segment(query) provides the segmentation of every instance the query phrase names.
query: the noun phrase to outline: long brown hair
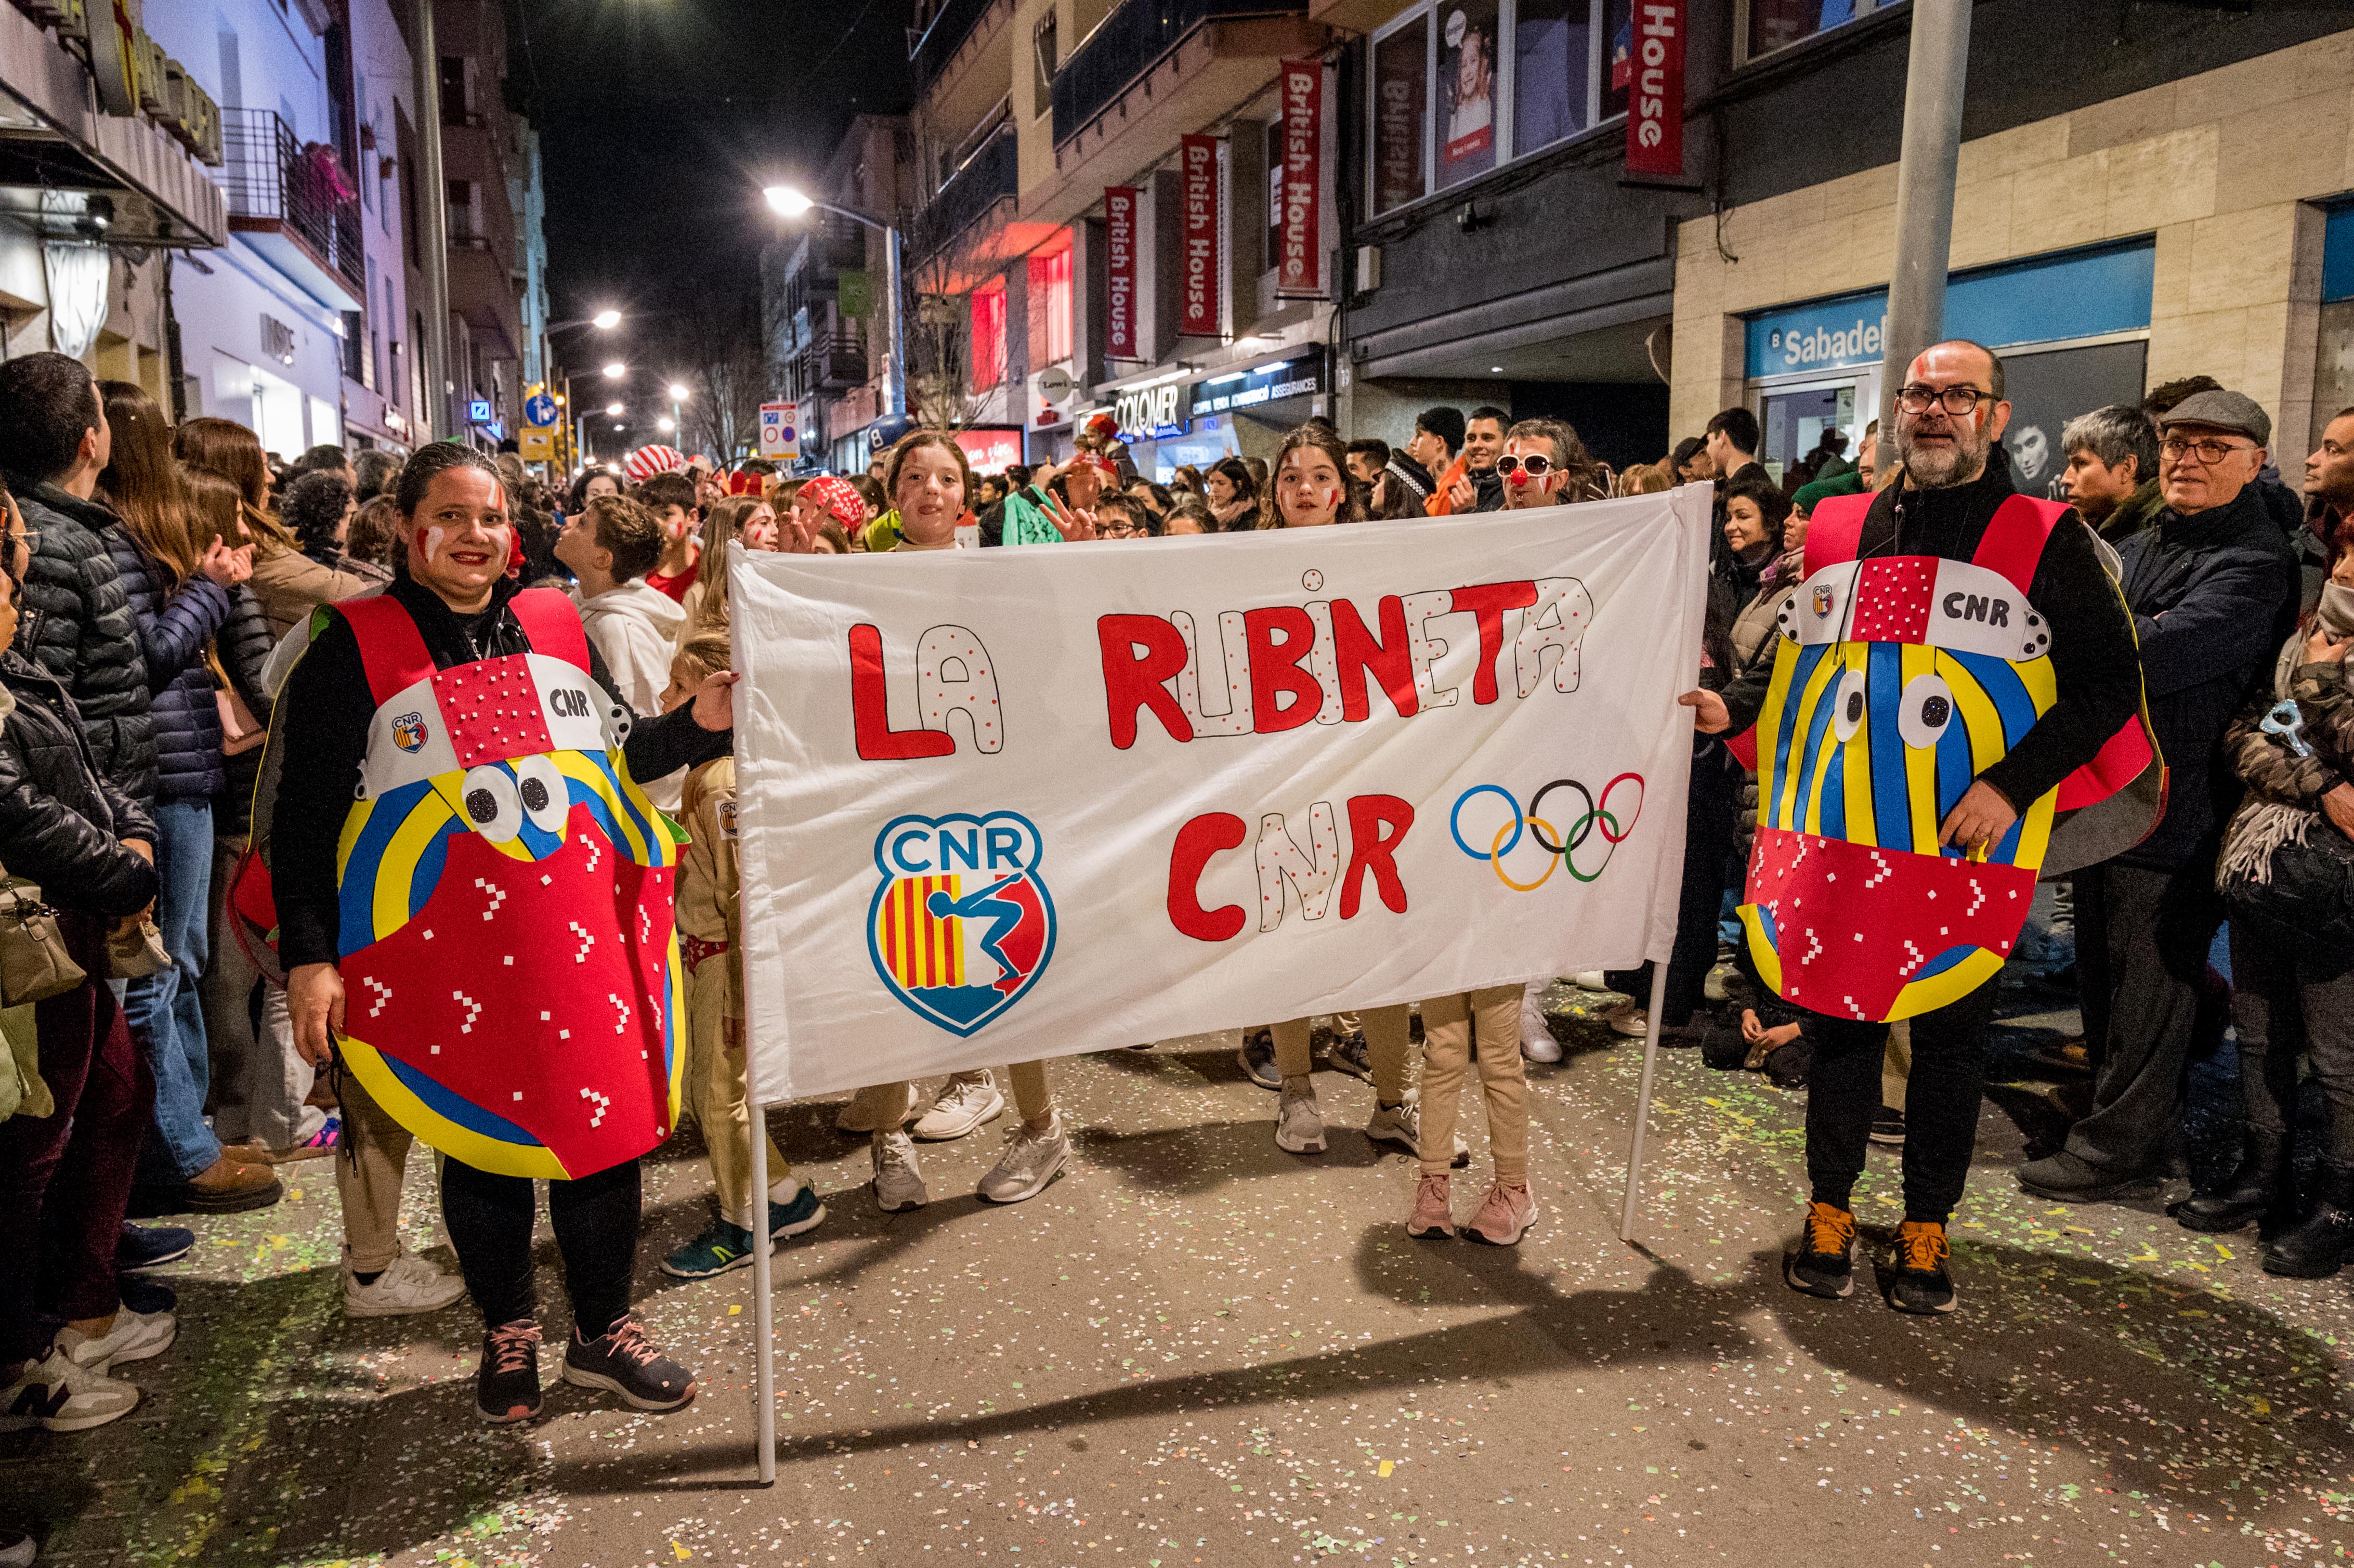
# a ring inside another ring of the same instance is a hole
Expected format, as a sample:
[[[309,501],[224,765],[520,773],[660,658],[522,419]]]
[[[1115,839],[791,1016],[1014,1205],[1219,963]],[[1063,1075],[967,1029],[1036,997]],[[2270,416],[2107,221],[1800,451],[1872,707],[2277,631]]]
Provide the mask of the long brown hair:
[[[271,481],[267,457],[258,436],[250,429],[227,418],[202,415],[181,422],[173,434],[173,455],[187,468],[209,470],[239,486],[246,526],[260,541],[283,548],[293,548],[292,541],[269,509]]]
[[[218,538],[235,548],[246,542],[243,525],[245,509],[241,487],[221,474],[207,469],[184,468],[180,478],[186,504],[185,514],[187,540],[199,554]]]
[[[970,460],[962,446],[944,430],[925,429],[912,431],[896,443],[888,454],[883,487],[889,510],[896,508],[896,488],[906,461],[917,450],[928,447],[938,447],[952,453],[963,481],[963,507],[970,510],[974,493]]]
[[[1331,425],[1313,419],[1291,430],[1278,448],[1269,467],[1268,479],[1262,491],[1257,528],[1267,529],[1286,527],[1278,502],[1276,479],[1290,453],[1310,446],[1330,459],[1341,482],[1341,500],[1336,507],[1335,523],[1360,522],[1367,517],[1363,487],[1348,468],[1346,444]]]
[[[99,478],[99,489],[135,540],[170,572],[175,588],[194,575],[200,552],[191,544],[183,484],[173,454],[173,432],[164,409],[138,384],[104,379],[97,384],[112,433],[110,464]]]
[[[727,496],[715,504],[703,528],[704,560],[717,565],[716,572],[698,574],[698,581],[704,585],[691,622],[692,633],[724,632],[728,624],[727,576],[726,565],[726,546],[738,538],[744,523],[754,512],[764,507],[775,511],[771,503],[755,495]]]

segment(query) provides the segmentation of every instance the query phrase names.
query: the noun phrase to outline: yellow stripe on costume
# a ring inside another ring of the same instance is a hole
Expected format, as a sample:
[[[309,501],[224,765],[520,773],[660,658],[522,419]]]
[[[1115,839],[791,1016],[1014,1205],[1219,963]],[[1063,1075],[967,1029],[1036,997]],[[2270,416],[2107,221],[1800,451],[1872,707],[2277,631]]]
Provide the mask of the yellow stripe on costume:
[[[1905,745],[1903,748],[1910,835],[1909,848],[1913,853],[1932,855],[1939,853],[1938,839],[1943,819],[1938,808],[1937,747]],[[1906,644],[1900,648],[1900,692],[1908,690],[1916,676],[1943,673],[1950,688],[1955,677],[1967,678],[1961,671],[1942,669],[1937,651],[1927,646]]]
[[[372,940],[383,940],[408,922],[415,874],[419,859],[435,837],[458,812],[437,779],[434,791],[420,798],[387,843],[375,874],[370,915]],[[444,774],[452,791],[462,774]]]
[[[375,1048],[347,1034],[339,1044],[345,1064],[379,1104],[402,1127],[437,1150],[488,1172],[535,1179],[567,1180],[572,1175],[546,1146],[538,1143],[520,1144],[490,1138],[444,1118],[410,1091]],[[677,1086],[673,1070],[672,1125],[675,1126]]]
[[[1786,777],[1778,779],[1772,802],[1771,825],[1789,829],[1797,828],[1804,818],[1804,806],[1797,798],[1798,781],[1803,775],[1807,734],[1818,705],[1843,666],[1837,656],[1826,656],[1819,661],[1796,701],[1797,723],[1792,743],[1790,765]],[[1778,744],[1778,724],[1761,744]],[[1784,646],[1795,665],[1795,643]],[[1777,677],[1777,687],[1787,683]]]

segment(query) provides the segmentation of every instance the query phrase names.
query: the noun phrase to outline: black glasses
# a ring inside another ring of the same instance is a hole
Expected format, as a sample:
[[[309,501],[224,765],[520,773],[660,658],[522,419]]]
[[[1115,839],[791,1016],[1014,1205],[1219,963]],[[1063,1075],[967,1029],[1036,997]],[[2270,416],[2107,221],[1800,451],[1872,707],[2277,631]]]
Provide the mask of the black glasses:
[[[2257,450],[2253,445],[2242,445],[2214,439],[2194,440],[2170,436],[2161,441],[2159,449],[2163,456],[2178,461],[2195,453],[2201,466],[2211,466],[2221,462],[2231,452]]]
[[[1916,384],[1900,387],[1896,399],[1900,411],[1913,415],[1927,414],[1934,407],[1941,407],[1944,412],[1956,416],[1968,416],[1989,394],[1966,383],[1941,388]]]
[[[1553,463],[1542,454],[1532,454],[1523,459],[1507,454],[1498,457],[1495,470],[1502,476],[1509,477],[1517,471],[1524,470],[1531,479],[1542,479],[1553,469]]]

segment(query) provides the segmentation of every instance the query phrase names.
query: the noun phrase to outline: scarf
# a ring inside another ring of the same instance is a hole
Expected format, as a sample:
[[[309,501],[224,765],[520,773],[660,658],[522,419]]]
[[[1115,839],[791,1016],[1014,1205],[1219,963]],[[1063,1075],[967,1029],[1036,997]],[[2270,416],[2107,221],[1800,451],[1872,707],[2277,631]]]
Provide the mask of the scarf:
[[[2304,808],[2265,800],[2251,792],[2235,812],[2227,830],[2216,870],[2216,885],[2220,891],[2235,882],[2264,886],[2271,884],[2273,855],[2285,844],[2307,845],[2309,832],[2322,814]],[[2276,701],[2289,699],[2293,673],[2301,665],[2305,632],[2293,630],[2275,664],[2272,692]],[[2273,745],[2286,745],[2279,736],[2268,736]]]

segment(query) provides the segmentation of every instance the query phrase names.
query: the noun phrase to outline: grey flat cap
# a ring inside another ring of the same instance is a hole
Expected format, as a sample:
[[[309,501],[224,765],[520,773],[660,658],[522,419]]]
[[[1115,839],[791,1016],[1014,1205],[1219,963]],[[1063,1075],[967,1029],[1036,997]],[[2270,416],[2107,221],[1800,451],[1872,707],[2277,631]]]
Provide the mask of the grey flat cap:
[[[2252,399],[2234,391],[2220,389],[2195,393],[2160,418],[2161,430],[2180,424],[2202,426],[2244,434],[2261,447],[2269,447],[2272,423],[2263,408]]]

